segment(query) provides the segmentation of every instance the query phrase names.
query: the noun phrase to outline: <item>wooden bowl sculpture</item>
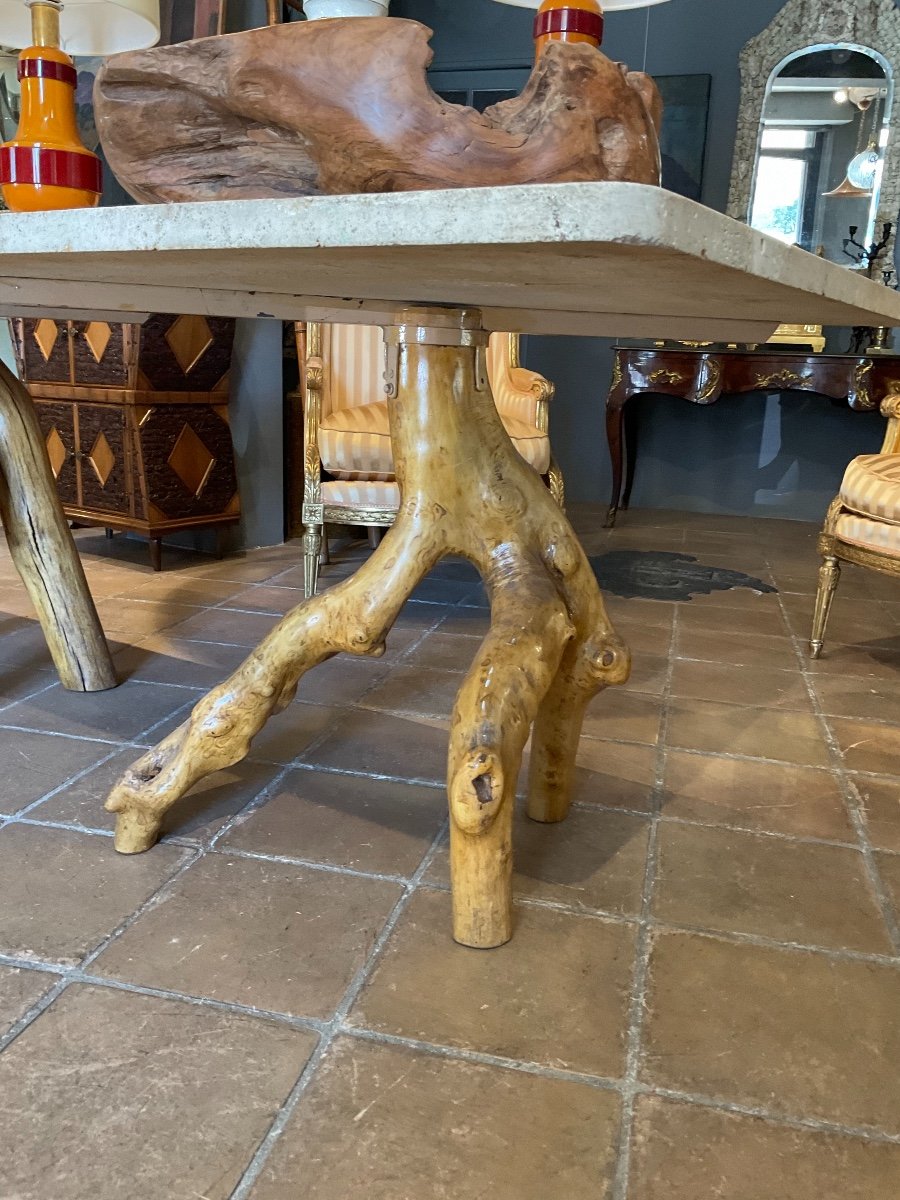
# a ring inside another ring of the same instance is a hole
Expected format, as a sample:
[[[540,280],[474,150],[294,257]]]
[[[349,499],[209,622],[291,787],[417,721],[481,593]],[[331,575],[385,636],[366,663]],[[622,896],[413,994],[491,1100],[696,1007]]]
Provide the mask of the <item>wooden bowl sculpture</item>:
[[[96,122],[108,161],[122,185],[139,201],[187,201],[382,192],[513,184],[611,180],[659,184],[658,129],[663,105],[651,78],[612,62],[592,46],[553,42],[540,57],[521,96],[497,104],[483,113],[441,100],[427,84],[431,31],[417,22],[396,18],[369,18],[284,24],[120,55],[108,60],[97,77],[95,93]]]

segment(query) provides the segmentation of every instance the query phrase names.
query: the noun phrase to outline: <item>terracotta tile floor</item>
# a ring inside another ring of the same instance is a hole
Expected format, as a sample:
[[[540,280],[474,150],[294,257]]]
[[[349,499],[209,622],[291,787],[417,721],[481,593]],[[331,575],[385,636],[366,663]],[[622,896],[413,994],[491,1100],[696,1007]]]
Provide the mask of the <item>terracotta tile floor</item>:
[[[116,692],[84,697],[61,691],[5,551],[0,563],[0,1197],[21,1200],[423,1200],[898,1200],[900,1181],[900,587],[848,567],[838,595],[825,657],[815,664],[805,656],[817,567],[813,526],[649,511],[623,514],[616,532],[601,531],[601,510],[575,507],[573,517],[590,555],[628,550],[693,555],[702,564],[751,573],[779,589],[766,595],[747,587],[678,599],[608,594],[610,613],[636,654],[632,682],[592,702],[580,748],[575,807],[568,822],[547,828],[516,816],[517,935],[497,952],[465,950],[450,941],[444,780],[446,732],[454,694],[488,620],[482,589],[466,564],[445,563],[416,591],[379,661],[333,660],[303,680],[297,701],[258,738],[248,761],[205,782],[171,811],[163,844],[137,859],[116,856],[102,799],[127,764],[166,733],[301,596],[296,545],[218,562],[170,549],[162,576],[150,573],[142,543],[82,531],[78,542],[125,681]],[[368,549],[347,542],[321,577],[324,588],[349,575]]]

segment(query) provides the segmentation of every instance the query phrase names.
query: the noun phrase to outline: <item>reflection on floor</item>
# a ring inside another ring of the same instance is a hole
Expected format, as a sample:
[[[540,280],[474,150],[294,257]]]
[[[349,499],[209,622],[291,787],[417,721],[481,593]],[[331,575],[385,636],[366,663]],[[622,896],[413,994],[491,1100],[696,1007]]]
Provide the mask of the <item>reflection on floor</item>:
[[[250,761],[204,784],[173,811],[165,843],[138,859],[116,857],[101,800],[123,767],[182,720],[201,692],[228,672],[302,594],[296,545],[217,562],[170,550],[163,575],[150,574],[141,543],[78,534],[94,593],[125,681],[117,691],[87,698],[60,691],[7,557],[0,558],[0,1087],[3,1115],[0,1195],[30,1200],[228,1200],[424,1200],[489,1195],[495,1200],[849,1200],[890,1200],[900,1177],[900,592],[892,581],[848,568],[839,591],[824,659],[812,664],[805,653],[817,567],[813,526],[654,512],[622,514],[617,531],[601,532],[601,509],[574,510],[587,552],[691,555],[702,568],[746,574],[767,587],[676,587],[677,601],[610,596],[610,613],[636,653],[632,683],[592,703],[581,743],[577,807],[557,828],[517,822],[517,936],[502,950],[478,953],[450,943],[444,788],[446,727],[455,691],[488,619],[480,586],[466,563],[446,563],[419,587],[379,661],[334,660],[304,680],[296,703],[257,739]],[[345,578],[368,550],[355,543],[323,570],[323,587]]]

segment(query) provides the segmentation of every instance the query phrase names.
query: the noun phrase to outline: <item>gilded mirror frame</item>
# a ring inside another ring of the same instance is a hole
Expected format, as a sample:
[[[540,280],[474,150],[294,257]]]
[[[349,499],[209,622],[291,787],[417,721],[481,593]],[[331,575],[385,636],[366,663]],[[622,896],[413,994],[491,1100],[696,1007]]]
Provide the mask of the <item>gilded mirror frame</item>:
[[[744,223],[748,223],[761,125],[770,80],[781,64],[801,51],[831,44],[850,45],[875,52],[889,66],[894,93],[875,230],[880,230],[884,222],[892,222],[895,230],[880,262],[892,262],[900,217],[900,32],[900,11],[893,0],[789,0],[764,31],[748,42],[741,53],[741,97],[727,214]]]

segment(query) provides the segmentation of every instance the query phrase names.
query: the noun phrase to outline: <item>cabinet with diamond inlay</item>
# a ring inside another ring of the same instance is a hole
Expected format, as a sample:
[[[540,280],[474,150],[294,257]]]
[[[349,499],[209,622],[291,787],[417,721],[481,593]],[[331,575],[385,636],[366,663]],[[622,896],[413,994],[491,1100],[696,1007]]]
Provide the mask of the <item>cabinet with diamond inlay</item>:
[[[16,320],[12,324],[19,371],[35,401],[51,466],[66,515],[80,523],[142,533],[150,539],[152,564],[160,569],[162,536],[186,529],[234,524],[241,518],[227,405],[234,321],[200,316],[156,314],[141,325],[100,321]]]

